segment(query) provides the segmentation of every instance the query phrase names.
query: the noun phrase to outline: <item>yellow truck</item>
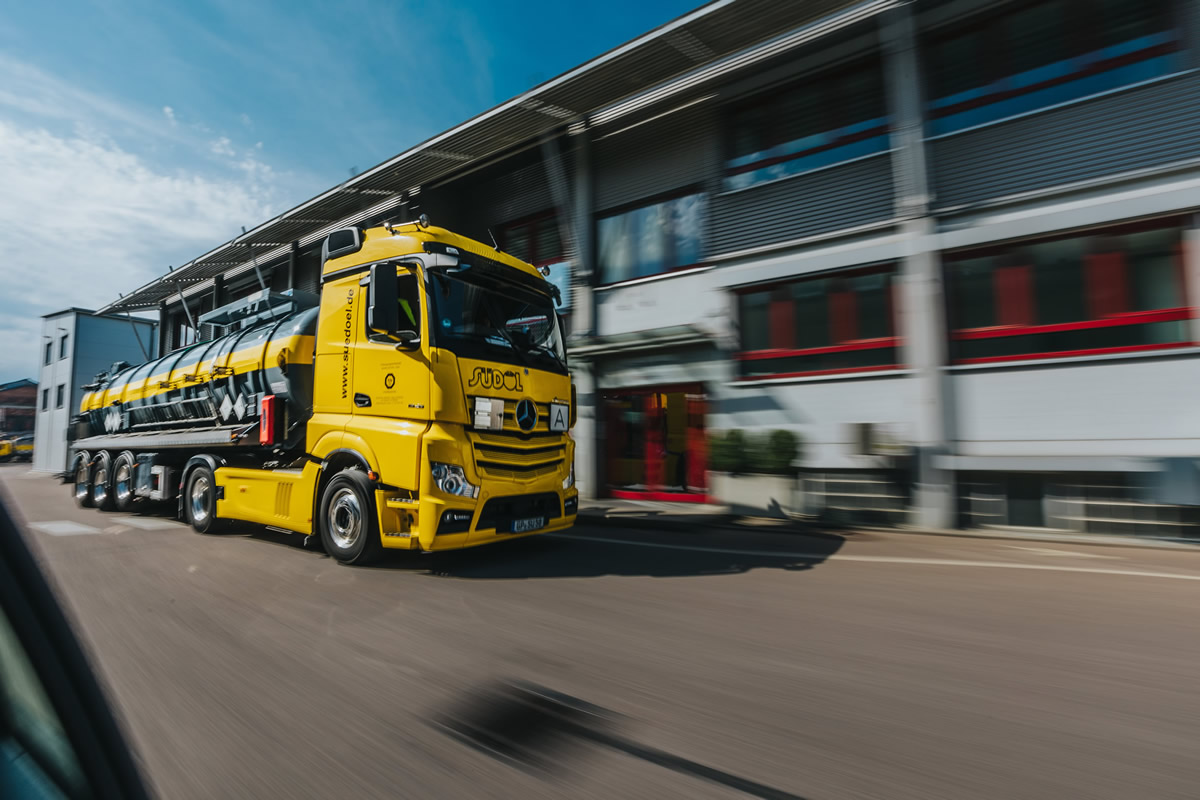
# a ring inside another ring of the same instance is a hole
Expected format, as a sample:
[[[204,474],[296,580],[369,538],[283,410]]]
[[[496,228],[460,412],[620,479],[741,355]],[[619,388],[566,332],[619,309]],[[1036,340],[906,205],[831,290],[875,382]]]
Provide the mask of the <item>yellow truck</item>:
[[[576,416],[576,398],[567,363],[557,289],[538,269],[503,252],[429,224],[424,217],[416,223],[336,230],[324,241],[320,297],[261,291],[206,314],[197,321],[225,333],[140,366],[116,368],[89,386],[72,433],[74,493],[79,505],[126,511],[142,500],[176,501],[178,515],[200,532],[216,532],[235,519],[319,538],[327,552],[342,563],[367,564],[388,548],[428,551],[462,548],[567,528],[574,523],[578,506],[571,430]]]

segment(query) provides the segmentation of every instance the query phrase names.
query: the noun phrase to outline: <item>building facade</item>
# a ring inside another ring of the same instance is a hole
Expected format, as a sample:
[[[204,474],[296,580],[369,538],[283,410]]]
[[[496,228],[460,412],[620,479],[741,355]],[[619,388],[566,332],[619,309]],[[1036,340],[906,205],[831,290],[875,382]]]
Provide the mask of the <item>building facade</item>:
[[[580,397],[578,477],[584,495],[706,501],[707,444],[715,431],[791,429],[802,437],[806,505],[812,513],[867,522],[940,528],[1010,526],[1137,534],[1200,534],[1200,416],[1193,407],[1200,355],[1200,10],[1188,0],[889,0],[795,4],[740,0],[699,9],[390,161],[189,265],[193,283],[182,292],[192,316],[260,285],[316,290],[322,222],[364,223],[419,213],[570,278],[570,350]],[[164,349],[196,337],[173,288],[152,283],[110,308],[160,305]],[[601,103],[584,84],[591,75],[614,87]],[[519,113],[553,118],[522,135]],[[510,121],[508,133],[488,133],[489,115]],[[492,145],[469,150],[486,132]]]
[[[37,391],[37,385],[33,380],[22,379],[0,385],[0,437],[32,432],[34,426]]]
[[[99,315],[86,309],[72,308],[43,316],[43,335],[39,346],[40,368],[32,468],[36,471],[62,473],[69,468],[68,433],[71,420],[77,415],[86,387],[102,372],[110,371],[115,363],[139,364],[156,356],[156,322],[114,315]]]

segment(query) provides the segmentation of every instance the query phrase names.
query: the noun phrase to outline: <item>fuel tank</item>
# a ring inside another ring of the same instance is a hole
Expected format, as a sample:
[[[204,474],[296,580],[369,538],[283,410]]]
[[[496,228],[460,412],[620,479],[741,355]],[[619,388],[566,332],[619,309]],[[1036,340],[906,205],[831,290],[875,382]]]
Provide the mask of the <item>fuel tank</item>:
[[[311,414],[313,379],[313,352],[318,309],[313,307],[256,323],[221,337],[172,352],[165,357],[99,377],[92,390],[83,397],[75,438],[181,429],[200,429],[227,426],[253,426],[259,422],[263,397],[275,396],[275,441],[287,447],[304,438],[304,423]],[[258,444],[259,436],[246,437],[247,444]]]

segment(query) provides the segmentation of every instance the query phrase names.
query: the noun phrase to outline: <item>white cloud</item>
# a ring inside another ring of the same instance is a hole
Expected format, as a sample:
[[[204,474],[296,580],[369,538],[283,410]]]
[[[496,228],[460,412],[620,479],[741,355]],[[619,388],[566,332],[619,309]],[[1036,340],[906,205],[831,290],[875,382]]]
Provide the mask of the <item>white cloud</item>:
[[[0,53],[0,253],[0,381],[36,376],[40,315],[72,306],[99,308],[164,273],[168,264],[179,265],[271,217],[282,207],[310,192],[311,177],[276,171],[261,159],[261,146],[241,148],[235,137],[215,136],[199,121],[180,122],[173,106],[143,108],[99,95]]]
[[[210,142],[210,151],[217,156],[229,158],[236,156],[236,152],[231,141],[228,137],[222,136],[217,139]]]
[[[234,236],[243,225],[252,225],[272,215],[271,168],[249,158],[235,164],[241,175],[217,176],[157,168],[102,137],[79,133],[60,135],[39,127],[17,125],[0,119],[0,247],[6,255],[0,270],[0,380],[35,375],[41,315],[69,306],[99,307],[165,272],[168,263],[178,264]]]
[[[242,113],[239,117],[240,120],[243,125],[248,128],[253,128],[253,122],[250,116],[246,113]]]

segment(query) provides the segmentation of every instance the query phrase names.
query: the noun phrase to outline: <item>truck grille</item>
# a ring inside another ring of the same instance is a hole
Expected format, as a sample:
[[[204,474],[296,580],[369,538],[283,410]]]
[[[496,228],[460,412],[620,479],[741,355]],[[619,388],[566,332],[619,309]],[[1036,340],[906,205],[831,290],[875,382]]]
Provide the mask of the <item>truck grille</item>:
[[[566,459],[567,443],[565,434],[535,431],[528,433],[507,430],[501,431],[469,431],[469,437],[472,443],[477,471],[489,477],[508,480],[532,480],[552,474],[559,470]]]

